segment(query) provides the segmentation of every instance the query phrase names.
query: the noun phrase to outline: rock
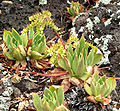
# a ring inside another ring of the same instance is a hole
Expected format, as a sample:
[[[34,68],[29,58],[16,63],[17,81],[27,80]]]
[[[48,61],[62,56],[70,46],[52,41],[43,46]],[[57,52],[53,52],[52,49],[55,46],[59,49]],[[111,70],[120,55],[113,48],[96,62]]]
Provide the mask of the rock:
[[[0,94],[0,111],[8,111],[9,110],[11,97],[10,97],[13,92],[13,90],[11,86],[12,84],[10,80],[6,78],[7,79],[3,80],[3,86],[4,84],[3,88],[4,86],[3,90],[4,89]]]
[[[13,95],[15,98],[20,97],[21,94],[22,96],[21,90],[20,92],[20,88],[19,90],[18,88],[13,86],[12,89],[13,87]]]
[[[2,1],[2,3],[7,4],[13,4],[13,2],[11,1]]]
[[[0,96],[2,94],[5,88],[4,87],[3,82],[0,82]]]
[[[0,9],[0,14],[1,16],[2,12]]]

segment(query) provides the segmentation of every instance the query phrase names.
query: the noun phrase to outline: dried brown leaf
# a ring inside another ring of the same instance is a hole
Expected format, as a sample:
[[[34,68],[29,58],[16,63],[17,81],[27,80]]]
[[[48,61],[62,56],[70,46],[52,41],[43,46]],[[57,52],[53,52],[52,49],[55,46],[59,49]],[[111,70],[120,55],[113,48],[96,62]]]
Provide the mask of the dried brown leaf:
[[[87,99],[92,102],[97,103],[95,99],[94,100],[94,96],[88,96]]]
[[[80,80],[73,77],[69,79],[70,83],[72,83],[72,84],[77,86],[78,88],[82,88],[83,84],[82,86],[83,82],[83,81]]]
[[[11,82],[14,83],[19,83],[21,81],[22,77],[20,77],[16,74],[11,78]]]
[[[69,79],[64,79],[61,84],[64,88],[64,94],[67,90],[68,92],[69,87],[70,89],[70,84]]]

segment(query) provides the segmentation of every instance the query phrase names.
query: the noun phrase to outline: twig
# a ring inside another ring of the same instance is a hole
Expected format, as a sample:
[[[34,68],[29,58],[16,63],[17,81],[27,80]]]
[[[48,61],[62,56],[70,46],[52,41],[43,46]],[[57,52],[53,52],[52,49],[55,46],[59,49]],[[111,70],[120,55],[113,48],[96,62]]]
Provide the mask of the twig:
[[[25,71],[24,73],[35,74],[40,75],[46,77],[57,77],[62,76],[70,74],[67,72],[59,74],[46,74],[35,72],[29,72]]]
[[[65,43],[64,45],[63,41],[57,31],[55,31],[60,40],[61,41],[64,48],[65,50]]]

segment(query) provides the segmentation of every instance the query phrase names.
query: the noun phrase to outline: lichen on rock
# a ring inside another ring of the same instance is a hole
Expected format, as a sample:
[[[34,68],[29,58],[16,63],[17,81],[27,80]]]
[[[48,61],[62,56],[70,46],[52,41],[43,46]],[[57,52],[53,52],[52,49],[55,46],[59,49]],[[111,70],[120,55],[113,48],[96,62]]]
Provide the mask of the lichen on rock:
[[[13,90],[11,86],[12,84],[10,80],[6,78],[6,79],[3,80],[4,90],[0,95],[0,111],[8,111],[9,110],[11,97],[10,97],[13,92]]]

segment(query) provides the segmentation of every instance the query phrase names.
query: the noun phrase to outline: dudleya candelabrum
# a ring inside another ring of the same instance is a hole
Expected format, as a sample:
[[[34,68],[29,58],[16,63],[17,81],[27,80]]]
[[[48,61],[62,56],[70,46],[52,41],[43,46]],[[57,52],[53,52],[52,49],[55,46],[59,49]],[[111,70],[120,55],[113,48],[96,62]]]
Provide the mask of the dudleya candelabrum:
[[[82,5],[78,2],[73,2],[73,0],[69,9],[67,6],[67,10],[69,14],[75,17],[79,15],[79,13],[83,12],[84,10],[84,6]]]
[[[58,88],[53,87],[55,86],[50,86],[48,90],[48,88],[45,88],[43,96],[43,97],[41,100],[37,93],[32,93],[33,99],[33,103],[37,111],[70,111],[68,110],[67,109],[64,105],[64,94],[63,87],[61,86]]]
[[[88,99],[96,103],[99,102],[103,104],[104,105],[106,105],[110,103],[111,101],[110,97],[109,96],[113,90],[114,90],[116,86],[116,82],[115,77],[106,78],[106,77],[105,75],[101,77],[99,76],[98,71],[95,71],[91,79],[90,83],[89,85],[86,81],[84,84],[84,87],[86,91],[90,96],[89,95]]]
[[[28,33],[22,33],[20,36],[18,33],[14,28],[12,28],[12,32],[5,30],[4,31],[3,39],[5,43],[5,47],[3,48],[3,52],[6,58],[8,58],[10,60],[16,60],[17,65],[18,64],[21,63],[23,66],[23,61],[25,62],[26,57],[28,56],[32,59],[37,60],[42,59],[44,55],[41,54],[44,52],[44,51],[46,47],[46,40],[44,35],[41,35],[37,33],[34,33],[34,31],[32,27],[29,31],[29,35]]]
[[[25,37],[24,35],[24,38],[22,38],[21,37],[13,27],[12,32],[5,30],[4,29],[3,39],[5,43],[5,47],[3,49],[3,53],[7,59],[8,57],[9,60],[24,61],[26,56],[26,52],[24,48],[24,47],[28,46],[26,44],[27,41],[24,39]]]
[[[44,54],[43,54],[46,48],[46,39],[44,34],[43,33],[45,26],[49,26],[53,28],[55,31],[59,30],[57,26],[55,25],[54,24],[53,20],[49,17],[51,17],[51,13],[49,11],[45,10],[44,9],[42,13],[38,13],[30,17],[29,16],[29,21],[31,21],[31,23],[25,28],[21,31],[21,35],[20,36],[16,30],[13,27],[12,32],[5,30],[4,31],[3,39],[6,45],[5,46],[3,49],[3,52],[6,58],[8,58],[10,60],[16,60],[16,66],[20,63],[22,64],[20,65],[26,64],[25,60],[27,56],[31,59],[38,60],[42,59],[43,58],[47,56]],[[36,30],[36,34],[35,32]]]
[[[96,47],[89,43],[85,42],[85,40],[83,36],[82,36],[77,47],[73,50],[72,45],[70,44],[68,49],[66,53],[66,57],[64,57],[60,55],[58,55],[58,65],[64,69],[64,70],[68,71],[70,77],[75,77],[75,78],[83,80],[83,81],[88,79],[92,73],[93,71],[93,66],[99,62],[102,57],[102,55],[97,48],[98,47]],[[89,50],[88,52],[88,48],[91,48],[90,52]]]

